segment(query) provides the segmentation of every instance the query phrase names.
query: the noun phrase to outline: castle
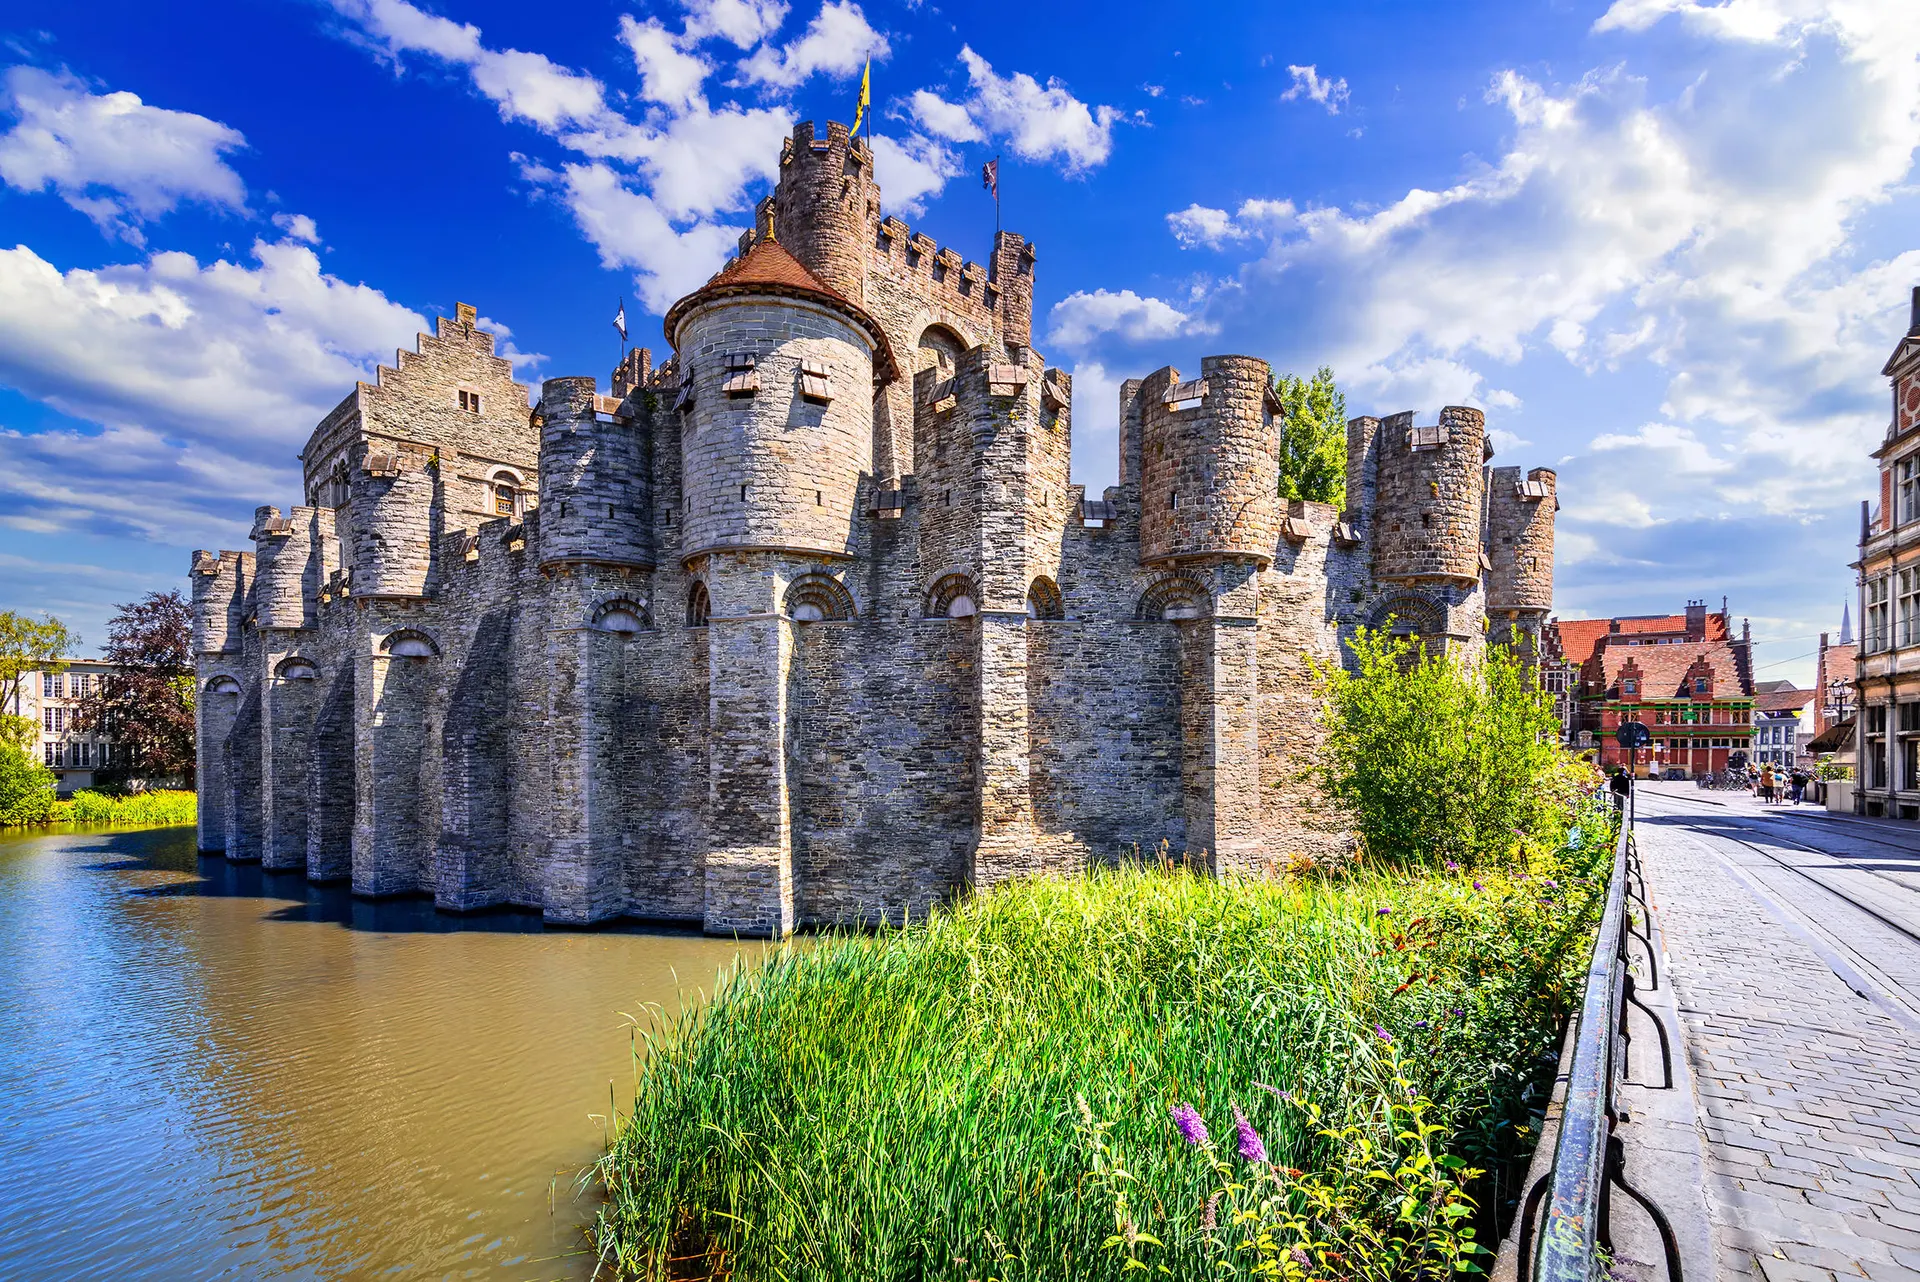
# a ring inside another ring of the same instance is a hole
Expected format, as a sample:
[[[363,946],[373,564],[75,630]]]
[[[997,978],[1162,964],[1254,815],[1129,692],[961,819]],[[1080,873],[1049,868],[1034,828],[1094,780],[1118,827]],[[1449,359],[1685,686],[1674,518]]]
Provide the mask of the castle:
[[[1318,734],[1307,656],[1333,661],[1356,625],[1391,626],[1441,649],[1536,643],[1551,602],[1555,473],[1492,467],[1482,413],[1450,406],[1429,426],[1404,413],[1348,423],[1347,509],[1278,499],[1277,404],[1265,361],[1229,354],[1125,382],[1120,395],[1120,483],[1093,499],[1068,481],[1070,381],[1031,346],[1035,247],[1002,231],[985,270],[881,213],[869,147],[839,124],[796,126],[737,258],[666,313],[669,361],[632,351],[601,395],[594,378],[548,378],[535,407],[465,303],[321,420],[304,450],[305,504],[257,510],[252,551],[193,555],[201,848],[380,895],[426,892],[455,912],[518,904],[570,925],[626,916],[699,922],[711,932],[777,936],[803,924],[901,920],[968,888],[1168,845],[1233,869],[1341,849],[1345,833],[1305,774]]]

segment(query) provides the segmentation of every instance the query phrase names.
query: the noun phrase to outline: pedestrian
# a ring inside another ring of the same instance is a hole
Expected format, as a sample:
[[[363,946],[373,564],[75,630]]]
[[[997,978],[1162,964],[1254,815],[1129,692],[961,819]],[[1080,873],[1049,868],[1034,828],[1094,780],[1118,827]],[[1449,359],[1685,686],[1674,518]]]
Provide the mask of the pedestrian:
[[[1615,767],[1608,787],[1615,799],[1616,806],[1624,812],[1632,784],[1631,777],[1625,768]]]
[[[1762,804],[1772,804],[1776,799],[1776,777],[1774,764],[1770,762],[1762,763],[1760,771],[1760,797]]]

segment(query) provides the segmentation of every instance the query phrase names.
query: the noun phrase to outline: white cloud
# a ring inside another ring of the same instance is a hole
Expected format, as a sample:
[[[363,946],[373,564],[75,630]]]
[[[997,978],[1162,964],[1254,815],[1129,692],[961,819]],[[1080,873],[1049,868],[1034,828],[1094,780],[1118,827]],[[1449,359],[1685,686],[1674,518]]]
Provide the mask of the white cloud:
[[[917,133],[911,133],[900,141],[884,134],[873,139],[875,176],[890,210],[913,216],[924,212],[926,198],[941,191],[947,181],[961,173],[964,167],[954,151],[940,142]]]
[[[72,207],[90,216],[103,230],[138,244],[145,243],[141,226],[190,200],[244,213],[246,193],[242,179],[225,161],[225,155],[244,146],[244,137],[231,127],[199,115],[149,106],[129,91],[92,94],[77,77],[16,65],[0,81],[0,109],[17,121],[0,139],[0,179],[20,191],[54,190]]]
[[[1075,97],[1055,78],[1042,85],[1025,72],[1002,78],[987,61],[969,47],[963,46],[960,57],[968,72],[971,94],[965,107],[972,120],[992,136],[1004,138],[1015,154],[1029,161],[1058,161],[1069,175],[1103,165],[1112,150],[1112,127],[1121,114],[1110,106],[1091,107]]]
[[[674,108],[686,108],[703,102],[702,85],[712,68],[705,60],[683,49],[680,42],[655,18],[639,23],[629,15],[621,15],[619,24],[620,38],[629,48],[642,81],[641,97]]]
[[[1222,248],[1230,244],[1273,235],[1298,223],[1297,212],[1292,202],[1287,200],[1249,199],[1242,203],[1236,215],[1229,215],[1227,211],[1194,204],[1166,216],[1169,228],[1183,248]]]
[[[221,260],[204,265],[184,253],[157,253],[142,264],[62,271],[24,246],[0,252],[0,383],[102,430],[0,431],[0,507],[38,529],[130,530],[163,543],[214,537],[264,496],[299,497],[295,454],[314,425],[353,385],[423,327],[423,318],[372,289],[324,274],[311,246],[287,239],[254,243],[252,266]]]
[[[948,102],[928,90],[915,90],[910,99],[910,110],[915,120],[929,133],[936,137],[955,142],[983,141],[984,136],[964,105]]]
[[[656,313],[664,312],[671,303],[703,283],[728,257],[745,227],[698,221],[686,229],[676,228],[667,211],[651,195],[633,188],[605,163],[568,164],[557,174],[530,172],[529,177],[550,181],[573,215],[582,233],[597,247],[602,265],[610,269],[634,268],[643,304]]]
[[[828,0],[799,38],[780,48],[766,43],[739,65],[742,79],[789,90],[817,73],[843,78],[861,70],[869,55],[882,59],[890,52],[888,40],[869,24],[859,5],[849,0]]]
[[[1098,362],[1081,361],[1073,369],[1071,420],[1072,430],[1071,464],[1073,481],[1088,485],[1089,497],[1098,497],[1103,487],[1116,482],[1119,474],[1118,457],[1118,403],[1121,378]]]
[[[1130,289],[1113,292],[1101,289],[1091,292],[1079,291],[1056,303],[1050,311],[1050,340],[1072,350],[1085,348],[1097,340],[1110,335],[1131,343],[1171,338],[1190,331],[1190,315],[1157,298],[1140,296]]]
[[[301,214],[290,214],[282,212],[274,214],[271,219],[272,224],[283,231],[290,239],[317,245],[320,240],[315,222],[311,217]]]
[[[690,0],[687,4],[686,38],[695,41],[717,36],[726,39],[739,48],[750,49],[779,29],[786,17],[788,6],[778,0]]]
[[[1345,78],[1324,78],[1319,75],[1315,65],[1289,65],[1288,70],[1293,80],[1292,86],[1281,95],[1282,100],[1291,101],[1303,96],[1323,106],[1329,114],[1337,115],[1349,100],[1349,87]]]

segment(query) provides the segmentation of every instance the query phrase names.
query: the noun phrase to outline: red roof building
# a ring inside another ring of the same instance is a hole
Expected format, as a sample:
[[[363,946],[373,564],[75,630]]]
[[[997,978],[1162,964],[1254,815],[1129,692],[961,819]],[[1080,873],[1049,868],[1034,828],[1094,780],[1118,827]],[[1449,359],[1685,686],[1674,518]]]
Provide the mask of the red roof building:
[[[1749,635],[1745,624],[1736,640],[1727,611],[1709,614],[1704,602],[1690,602],[1684,614],[1593,620],[1550,620],[1544,644],[1548,657],[1578,667],[1573,734],[1576,744],[1593,746],[1601,765],[1627,764],[1630,754],[1617,743],[1617,732],[1624,722],[1637,721],[1649,727],[1654,751],[1638,754],[1641,773],[1678,768],[1690,776],[1725,769],[1736,752],[1752,760],[1755,700]]]

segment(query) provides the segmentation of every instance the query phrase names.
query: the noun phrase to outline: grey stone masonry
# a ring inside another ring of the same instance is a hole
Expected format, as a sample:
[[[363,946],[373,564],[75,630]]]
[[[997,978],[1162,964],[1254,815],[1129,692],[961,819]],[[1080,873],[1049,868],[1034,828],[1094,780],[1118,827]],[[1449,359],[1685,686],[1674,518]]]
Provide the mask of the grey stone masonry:
[[[778,182],[729,264],[666,313],[670,359],[629,352],[610,379],[548,378],[533,402],[465,302],[321,420],[303,452],[304,503],[258,511],[251,552],[196,553],[193,569],[203,847],[377,895],[424,894],[451,912],[519,904],[570,926],[623,916],[694,921],[717,933],[779,935],[806,924],[901,921],[981,886],[1165,849],[1226,870],[1344,852],[1348,827],[1308,772],[1321,733],[1311,665],[1336,663],[1356,627],[1384,625],[1471,652],[1486,635],[1485,566],[1506,565],[1483,535],[1483,425],[1475,410],[1444,409],[1445,442],[1415,445],[1412,415],[1350,424],[1349,510],[1280,501],[1272,370],[1250,356],[1205,356],[1190,379],[1169,368],[1123,383],[1121,483],[1093,496],[1070,482],[1073,381],[1032,346],[1036,247],[999,232],[983,266],[882,214],[868,146],[839,124],[804,124],[784,144]],[[1528,514],[1527,547],[1551,555],[1551,503]]]

